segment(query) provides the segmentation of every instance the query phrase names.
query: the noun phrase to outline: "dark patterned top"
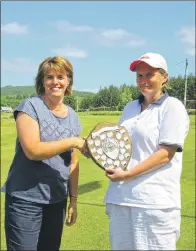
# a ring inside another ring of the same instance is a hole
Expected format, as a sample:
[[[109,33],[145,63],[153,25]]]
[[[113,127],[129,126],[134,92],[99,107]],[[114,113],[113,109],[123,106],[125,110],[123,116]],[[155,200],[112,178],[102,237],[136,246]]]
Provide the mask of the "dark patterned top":
[[[68,193],[67,183],[71,164],[71,157],[72,149],[48,159],[44,160],[29,160],[26,156],[17,137],[16,142],[16,152],[10,168],[7,180],[1,191],[5,191],[11,195],[17,197],[30,201],[40,203],[55,203],[66,198]],[[38,122],[40,129],[40,138],[42,142],[53,141],[65,138],[79,136],[81,133],[81,125],[77,114],[72,108],[68,106],[68,115],[64,118],[56,117],[51,111],[41,97],[33,97],[24,100],[14,111],[14,118],[16,119],[18,112],[22,111]]]

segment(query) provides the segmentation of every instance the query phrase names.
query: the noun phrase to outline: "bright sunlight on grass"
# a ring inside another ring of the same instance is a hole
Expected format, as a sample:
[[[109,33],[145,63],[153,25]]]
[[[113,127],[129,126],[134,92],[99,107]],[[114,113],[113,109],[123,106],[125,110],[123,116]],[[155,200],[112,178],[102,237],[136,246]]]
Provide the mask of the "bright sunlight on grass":
[[[110,250],[108,234],[108,220],[105,214],[105,207],[103,203],[104,195],[108,185],[108,180],[105,175],[103,170],[94,164],[92,160],[87,159],[80,155],[80,170],[79,187],[78,210],[78,218],[77,222],[74,226],[70,227],[65,226],[61,246],[61,250]],[[183,166],[183,170],[181,182],[182,186],[182,213],[181,236],[177,246],[178,250],[195,250],[195,116],[190,116],[191,122],[191,128],[185,143]],[[14,120],[10,117],[1,119],[1,185],[5,182],[12,159],[14,155],[16,133]],[[81,122],[83,127],[83,136],[87,136],[90,131],[98,122],[106,121],[111,122],[117,122],[120,116],[90,116],[80,115]],[[4,195],[2,192],[1,197],[1,250],[6,250],[4,228]]]

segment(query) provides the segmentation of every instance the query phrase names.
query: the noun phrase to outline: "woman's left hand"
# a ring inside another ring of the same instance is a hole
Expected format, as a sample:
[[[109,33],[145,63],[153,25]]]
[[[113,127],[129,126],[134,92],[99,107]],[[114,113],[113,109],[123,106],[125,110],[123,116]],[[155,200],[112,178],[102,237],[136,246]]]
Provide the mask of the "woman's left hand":
[[[120,169],[106,168],[105,167],[106,175],[111,181],[123,181],[129,178],[128,175],[127,171],[124,171]]]
[[[77,216],[77,201],[73,200],[75,201],[70,201],[70,203],[68,207],[68,216],[66,221],[66,225],[70,226],[74,224],[76,222]]]

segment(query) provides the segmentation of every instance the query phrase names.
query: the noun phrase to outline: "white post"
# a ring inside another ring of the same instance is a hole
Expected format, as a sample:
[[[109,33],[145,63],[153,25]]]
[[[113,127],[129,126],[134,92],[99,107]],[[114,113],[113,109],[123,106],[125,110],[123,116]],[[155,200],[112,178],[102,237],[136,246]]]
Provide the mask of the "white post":
[[[186,57],[186,61],[185,74],[185,83],[184,96],[184,105],[186,109],[186,103],[187,89],[187,70],[188,64],[188,60]]]

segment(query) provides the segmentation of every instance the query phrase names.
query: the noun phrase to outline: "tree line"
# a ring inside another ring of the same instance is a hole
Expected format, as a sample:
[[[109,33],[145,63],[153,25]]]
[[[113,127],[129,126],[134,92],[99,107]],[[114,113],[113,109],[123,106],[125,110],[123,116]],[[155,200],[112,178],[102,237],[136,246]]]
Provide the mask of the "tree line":
[[[111,85],[108,87],[100,87],[100,90],[96,93],[85,93],[78,95],[79,92],[74,91],[72,97],[64,97],[64,103],[70,105],[73,109],[78,111],[85,110],[90,110],[102,108],[121,111],[126,104],[130,101],[137,99],[139,97],[140,93],[136,85],[130,85],[124,84],[118,87]],[[179,75],[178,77],[172,77],[169,79],[169,83],[167,91],[169,95],[177,98],[183,101],[184,97],[185,81],[183,77]],[[190,74],[187,80],[187,108],[191,109],[195,109],[196,91],[196,77]],[[1,96],[1,106],[9,106],[14,109],[20,102],[26,98],[30,97],[35,96],[35,93],[24,94],[6,95]]]
[[[79,109],[83,110],[87,109],[96,110],[96,108],[103,108],[105,107],[115,110],[121,111],[128,102],[137,99],[141,95],[139,91],[137,86],[124,84],[119,87],[116,87],[112,85],[108,87],[100,88],[99,92],[95,94],[89,95],[82,98],[79,105]],[[177,98],[183,101],[184,99],[185,81],[183,77],[179,75],[178,77],[171,77],[169,80],[167,91],[169,95]],[[196,109],[196,101],[195,103],[196,97],[196,77],[190,74],[187,79],[187,93],[186,97],[187,101],[187,109]],[[74,103],[74,108],[77,105]]]

